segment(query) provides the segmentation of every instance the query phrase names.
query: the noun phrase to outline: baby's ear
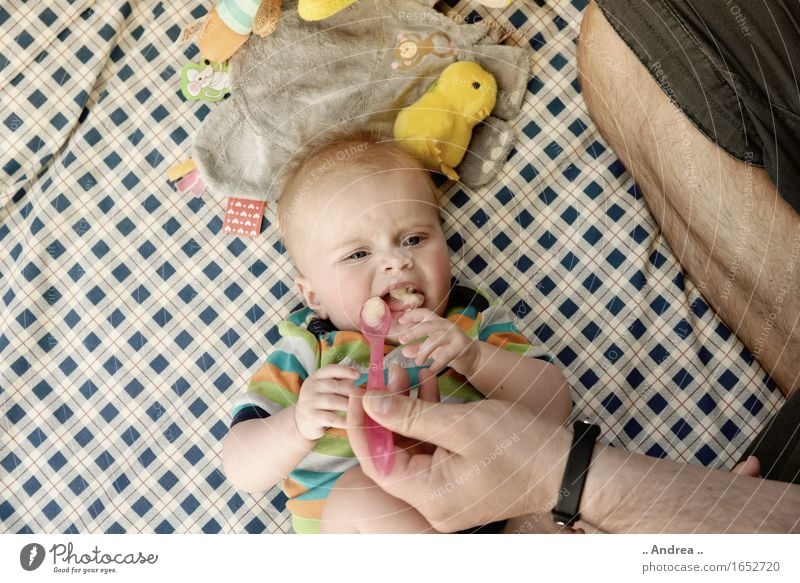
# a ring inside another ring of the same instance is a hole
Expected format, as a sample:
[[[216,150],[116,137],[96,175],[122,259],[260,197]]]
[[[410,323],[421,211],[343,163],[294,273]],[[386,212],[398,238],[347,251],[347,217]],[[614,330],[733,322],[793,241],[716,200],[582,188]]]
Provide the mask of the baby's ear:
[[[309,279],[299,275],[295,280],[295,288],[303,297],[307,305],[318,314],[320,318],[327,319],[328,317],[317,296],[312,290]]]

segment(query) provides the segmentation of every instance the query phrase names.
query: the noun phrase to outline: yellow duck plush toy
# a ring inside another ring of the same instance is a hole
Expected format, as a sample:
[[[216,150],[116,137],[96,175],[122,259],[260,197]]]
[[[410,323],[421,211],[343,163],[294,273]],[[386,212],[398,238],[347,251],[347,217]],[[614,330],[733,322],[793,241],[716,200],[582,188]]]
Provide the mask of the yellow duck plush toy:
[[[312,21],[323,20],[339,12],[357,0],[298,0],[298,14],[303,20]]]
[[[462,161],[470,141],[473,128],[490,114],[495,105],[497,94],[497,85],[493,76],[476,63],[468,61],[458,61],[447,66],[440,76],[416,102],[400,111],[394,123],[394,136],[400,146],[420,160],[428,170],[441,172],[452,180],[459,180],[459,175],[453,169]]]

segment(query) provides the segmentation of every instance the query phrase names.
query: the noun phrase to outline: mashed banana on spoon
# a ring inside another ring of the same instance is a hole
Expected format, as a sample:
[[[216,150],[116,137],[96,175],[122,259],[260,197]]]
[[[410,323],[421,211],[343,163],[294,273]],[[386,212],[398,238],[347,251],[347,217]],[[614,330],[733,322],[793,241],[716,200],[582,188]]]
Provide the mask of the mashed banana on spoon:
[[[380,326],[385,310],[385,304],[381,298],[377,296],[371,297],[362,305],[361,316],[366,325],[372,328],[376,328]]]

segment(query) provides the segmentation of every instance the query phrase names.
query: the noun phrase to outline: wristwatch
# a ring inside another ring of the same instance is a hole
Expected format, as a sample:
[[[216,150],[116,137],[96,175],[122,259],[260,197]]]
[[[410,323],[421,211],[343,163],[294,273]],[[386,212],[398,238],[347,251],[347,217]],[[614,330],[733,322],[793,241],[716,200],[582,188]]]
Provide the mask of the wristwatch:
[[[565,469],[561,487],[555,507],[551,511],[555,523],[561,526],[571,526],[580,518],[579,505],[585,480],[591,460],[596,440],[600,432],[600,427],[588,422],[576,421],[573,425],[573,438]]]

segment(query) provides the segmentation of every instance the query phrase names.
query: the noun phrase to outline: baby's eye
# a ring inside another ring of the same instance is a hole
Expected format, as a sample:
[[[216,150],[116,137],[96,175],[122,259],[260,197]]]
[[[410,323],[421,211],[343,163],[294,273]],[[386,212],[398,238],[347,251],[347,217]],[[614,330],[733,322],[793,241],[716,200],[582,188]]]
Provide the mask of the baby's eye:
[[[403,242],[403,246],[417,246],[423,241],[423,237],[420,235],[413,235],[406,238]]]
[[[346,257],[345,256],[345,261],[355,261],[363,258],[367,256],[367,252],[365,251],[357,251],[350,254]]]

